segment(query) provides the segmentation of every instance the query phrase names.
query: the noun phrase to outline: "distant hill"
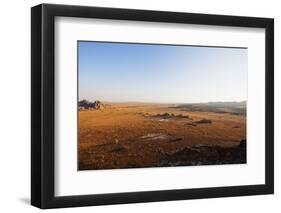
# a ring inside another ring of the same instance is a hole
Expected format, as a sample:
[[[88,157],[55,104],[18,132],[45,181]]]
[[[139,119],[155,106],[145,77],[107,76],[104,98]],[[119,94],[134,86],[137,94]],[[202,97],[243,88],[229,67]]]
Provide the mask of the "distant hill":
[[[246,101],[242,101],[240,102],[209,102],[204,105],[218,107],[230,107],[241,108],[245,108],[247,103]],[[200,105],[202,105],[201,103]]]
[[[184,111],[192,111],[207,112],[226,113],[234,114],[239,115],[246,115],[246,109],[247,103],[246,101],[243,101],[239,102],[216,102],[200,103],[184,104],[180,104],[174,107],[174,108],[178,108]]]

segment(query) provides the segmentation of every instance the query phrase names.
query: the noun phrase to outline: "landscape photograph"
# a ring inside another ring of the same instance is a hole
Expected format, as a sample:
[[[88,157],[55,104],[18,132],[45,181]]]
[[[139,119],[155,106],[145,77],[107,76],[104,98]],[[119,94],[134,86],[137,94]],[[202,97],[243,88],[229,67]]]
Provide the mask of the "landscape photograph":
[[[93,170],[161,167],[242,164],[247,163],[247,136],[246,132],[247,120],[247,48],[239,47],[219,47],[165,44],[126,43],[118,42],[78,41],[77,45],[78,57],[78,99],[77,104],[78,126],[78,170]]]

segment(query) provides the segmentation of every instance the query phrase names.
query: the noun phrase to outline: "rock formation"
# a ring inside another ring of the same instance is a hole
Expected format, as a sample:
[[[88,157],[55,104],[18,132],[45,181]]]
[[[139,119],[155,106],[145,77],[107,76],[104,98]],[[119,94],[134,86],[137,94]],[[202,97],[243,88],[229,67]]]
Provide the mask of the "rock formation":
[[[102,110],[106,107],[105,106],[101,101],[97,100],[95,102],[91,102],[87,100],[83,99],[85,100],[82,100],[78,102],[78,106],[79,110]]]

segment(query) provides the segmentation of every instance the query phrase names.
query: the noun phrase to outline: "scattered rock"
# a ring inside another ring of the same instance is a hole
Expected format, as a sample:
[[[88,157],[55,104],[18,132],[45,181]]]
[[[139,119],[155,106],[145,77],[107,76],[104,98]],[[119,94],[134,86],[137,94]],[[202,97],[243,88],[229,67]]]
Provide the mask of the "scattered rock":
[[[191,119],[190,116],[186,115],[179,114],[174,116],[177,118],[184,118]]]
[[[147,113],[144,115],[145,117],[160,118],[160,121],[163,121],[169,119],[188,119],[192,120],[189,115],[177,114],[165,112],[166,113],[160,113],[152,115],[151,114],[147,114]]]
[[[200,124],[211,124],[212,122],[212,120],[203,118],[203,119],[193,122],[193,123]]]

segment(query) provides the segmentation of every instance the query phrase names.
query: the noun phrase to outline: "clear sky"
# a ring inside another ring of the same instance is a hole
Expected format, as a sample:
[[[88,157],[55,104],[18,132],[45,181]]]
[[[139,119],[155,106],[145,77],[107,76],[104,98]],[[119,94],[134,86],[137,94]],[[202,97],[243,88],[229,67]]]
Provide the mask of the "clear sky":
[[[189,46],[163,45],[137,44],[100,42],[90,42],[78,41],[78,50],[79,100],[86,99],[92,101],[96,100],[112,102],[137,102],[182,103],[219,101],[243,101],[247,99],[247,49],[237,48],[228,48]]]

